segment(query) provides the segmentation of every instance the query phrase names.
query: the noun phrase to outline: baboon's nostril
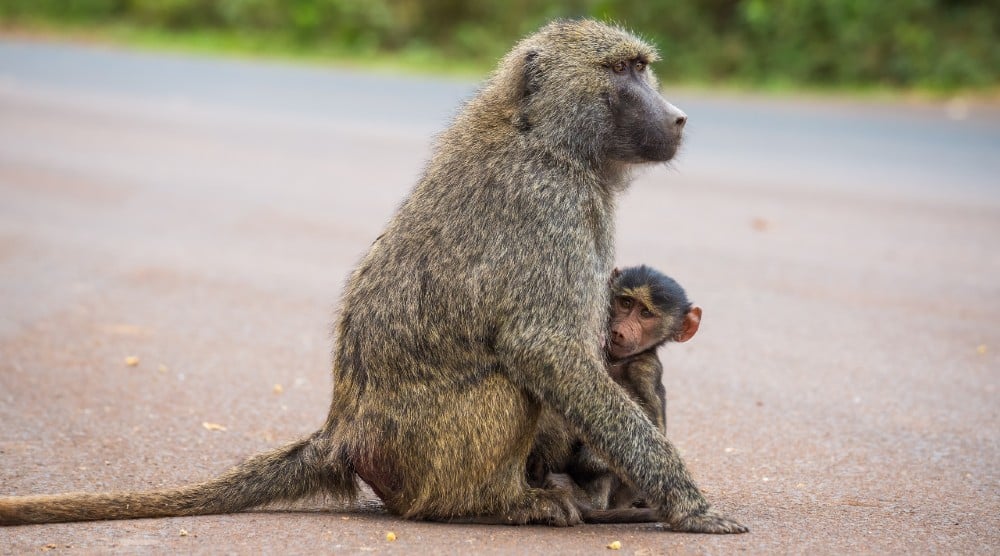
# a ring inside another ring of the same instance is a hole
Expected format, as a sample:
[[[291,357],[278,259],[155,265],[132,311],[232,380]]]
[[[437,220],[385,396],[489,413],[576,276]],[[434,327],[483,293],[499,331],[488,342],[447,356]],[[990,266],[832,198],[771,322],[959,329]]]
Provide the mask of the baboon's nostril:
[[[678,127],[682,127],[686,124],[687,118],[686,116],[680,116],[682,117],[678,117],[675,121],[676,126]]]

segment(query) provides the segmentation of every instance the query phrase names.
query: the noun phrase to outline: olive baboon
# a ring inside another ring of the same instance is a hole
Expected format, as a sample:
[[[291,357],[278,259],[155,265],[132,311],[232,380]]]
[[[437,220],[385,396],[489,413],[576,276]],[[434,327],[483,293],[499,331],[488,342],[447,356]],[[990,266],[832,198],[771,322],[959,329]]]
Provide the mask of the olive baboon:
[[[550,407],[562,414],[615,470],[629,478],[675,531],[742,532],[745,527],[713,511],[690,477],[676,450],[606,372],[597,339],[606,325],[607,277],[612,270],[614,197],[627,186],[632,164],[670,160],[678,147],[686,116],[662,99],[647,65],[657,58],[652,48],[627,32],[593,21],[558,21],[519,42],[441,136],[422,178],[352,273],[339,311],[333,369],[333,398],[326,424],[310,437],[248,460],[216,479],[186,487],[142,493],[7,497],[0,500],[0,524],[235,512],[314,493],[350,498],[357,494],[357,477],[372,487],[391,512],[410,519],[444,520],[472,516],[500,516],[509,523],[573,524],[580,521],[578,509],[566,491],[527,487],[524,471],[541,408]]]
[[[666,433],[666,396],[662,381],[662,365],[657,355],[657,348],[670,341],[686,342],[695,335],[700,325],[702,309],[690,303],[684,290],[675,280],[644,265],[615,271],[612,277],[608,338],[605,348],[610,376],[633,398],[662,433]],[[528,459],[528,483],[538,487],[547,484],[550,473],[566,473],[586,494],[583,506],[601,510],[629,508],[636,502],[644,502],[629,485],[621,481],[593,451],[572,430],[568,429],[562,417],[546,407],[540,420],[534,448]],[[613,514],[603,514],[606,521]]]

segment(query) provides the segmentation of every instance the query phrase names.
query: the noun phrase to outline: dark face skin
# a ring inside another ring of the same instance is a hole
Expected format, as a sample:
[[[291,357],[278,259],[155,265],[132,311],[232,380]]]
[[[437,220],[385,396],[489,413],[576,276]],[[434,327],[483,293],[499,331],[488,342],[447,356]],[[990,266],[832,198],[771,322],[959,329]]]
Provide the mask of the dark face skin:
[[[656,81],[648,67],[648,61],[637,58],[626,61],[618,61],[608,68],[613,88],[607,99],[614,117],[615,129],[611,155],[615,158],[628,162],[643,162],[668,161],[673,157],[679,147],[687,118],[684,113],[663,99],[658,90]]]

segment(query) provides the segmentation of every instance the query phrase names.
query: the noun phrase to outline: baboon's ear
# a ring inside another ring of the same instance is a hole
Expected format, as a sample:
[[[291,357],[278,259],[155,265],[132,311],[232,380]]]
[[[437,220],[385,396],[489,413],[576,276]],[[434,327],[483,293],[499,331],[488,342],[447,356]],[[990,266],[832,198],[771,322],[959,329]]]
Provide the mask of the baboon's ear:
[[[528,131],[531,127],[531,123],[526,113],[525,106],[528,99],[540,89],[540,70],[538,60],[538,51],[534,49],[527,51],[521,61],[521,66],[517,70],[514,86],[509,101],[513,113],[512,122],[515,128],[523,132]]]
[[[702,309],[698,306],[693,306],[685,316],[682,330],[678,332],[675,338],[675,341],[680,342],[685,342],[691,339],[699,329],[702,316]]]
[[[537,92],[540,87],[540,71],[538,58],[539,52],[536,50],[530,50],[525,54],[522,72],[523,79],[521,93],[523,99]]]
[[[610,277],[608,281],[608,286],[613,286],[615,281],[621,276],[622,272],[618,267],[615,267],[612,272]]]

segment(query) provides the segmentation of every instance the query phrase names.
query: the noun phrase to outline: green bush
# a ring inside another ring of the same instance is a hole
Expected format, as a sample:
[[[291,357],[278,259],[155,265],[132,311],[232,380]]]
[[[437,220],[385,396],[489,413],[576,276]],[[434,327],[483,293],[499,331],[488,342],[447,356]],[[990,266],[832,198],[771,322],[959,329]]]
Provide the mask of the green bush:
[[[436,51],[444,59],[486,63],[501,55],[514,40],[553,18],[588,16],[622,23],[659,44],[666,61],[659,69],[664,81],[735,81],[752,84],[788,83],[812,86],[876,86],[937,88],[996,87],[1000,81],[1000,0],[556,0],[536,2],[525,0],[0,0],[0,19],[7,23],[36,19],[73,23],[119,23],[165,30],[211,31],[276,39],[308,48],[335,47],[340,51]]]

